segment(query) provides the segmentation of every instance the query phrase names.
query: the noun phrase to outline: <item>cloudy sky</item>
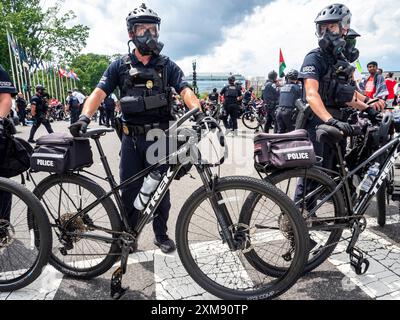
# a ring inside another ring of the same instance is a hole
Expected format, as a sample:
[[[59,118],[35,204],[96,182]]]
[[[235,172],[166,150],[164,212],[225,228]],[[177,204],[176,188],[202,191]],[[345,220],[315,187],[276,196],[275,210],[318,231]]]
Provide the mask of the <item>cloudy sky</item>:
[[[91,29],[87,47],[84,52],[111,54],[127,52],[127,38],[125,18],[132,9],[144,2],[161,16],[162,20],[160,40],[165,43],[164,53],[176,61],[186,73],[190,73],[192,61],[197,60],[199,72],[237,72],[249,76],[264,76],[272,69],[278,69],[279,48],[282,48],[288,68],[299,68],[306,54],[317,46],[314,19],[323,7],[335,2],[331,0],[208,0],[145,0],[141,1],[131,0],[65,0],[64,10],[71,9],[78,15],[77,22],[88,25]],[[341,0],[349,7],[353,14],[352,28],[362,35],[358,42],[363,66],[371,60],[377,60],[385,70],[400,70],[400,11],[399,0]],[[47,0],[46,5],[50,4],[52,0]]]

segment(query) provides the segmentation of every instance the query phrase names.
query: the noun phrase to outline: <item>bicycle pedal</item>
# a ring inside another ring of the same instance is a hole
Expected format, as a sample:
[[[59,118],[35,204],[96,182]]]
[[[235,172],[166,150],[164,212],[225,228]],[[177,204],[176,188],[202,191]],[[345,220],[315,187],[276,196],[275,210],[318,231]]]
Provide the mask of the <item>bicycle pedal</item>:
[[[357,249],[353,249],[353,250],[350,254],[350,261],[351,265],[354,269],[357,275],[363,275],[367,273],[369,269],[370,265],[370,262],[366,259],[364,257],[363,253]]]
[[[122,268],[118,268],[113,274],[112,276],[111,283],[111,298],[115,300],[120,300],[126,293],[129,288],[130,287],[124,288],[122,288],[122,282],[123,272]]]

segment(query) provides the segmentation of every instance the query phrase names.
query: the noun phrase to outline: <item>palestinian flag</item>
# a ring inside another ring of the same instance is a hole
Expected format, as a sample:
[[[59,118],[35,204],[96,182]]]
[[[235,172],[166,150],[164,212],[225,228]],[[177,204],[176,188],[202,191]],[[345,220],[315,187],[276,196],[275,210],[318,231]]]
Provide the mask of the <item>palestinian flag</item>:
[[[281,48],[280,50],[280,54],[279,65],[279,75],[282,79],[285,75],[285,73],[284,72],[287,66],[286,65],[282,52]]]

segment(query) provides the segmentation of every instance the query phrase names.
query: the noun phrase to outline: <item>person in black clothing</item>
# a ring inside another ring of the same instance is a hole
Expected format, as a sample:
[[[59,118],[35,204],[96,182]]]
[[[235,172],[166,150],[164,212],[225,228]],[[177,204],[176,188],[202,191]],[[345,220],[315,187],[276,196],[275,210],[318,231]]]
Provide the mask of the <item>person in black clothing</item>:
[[[7,117],[10,112],[12,105],[12,99],[17,93],[16,89],[12,83],[8,75],[0,64],[0,163],[5,160],[3,158],[5,154],[4,147],[5,149],[6,141],[4,135],[5,118]],[[11,206],[12,196],[9,192],[0,191],[0,220],[10,221]],[[2,242],[7,236],[7,228],[2,228],[1,221],[0,224],[0,241]]]
[[[16,103],[17,112],[20,122],[23,126],[26,126],[26,113],[27,103],[22,93],[20,91],[15,101]]]
[[[241,87],[238,87],[235,83],[235,78],[236,77],[232,76],[228,78],[229,84],[222,89],[220,94],[224,96],[224,108],[230,118],[232,124],[231,128],[229,124],[227,119],[224,120],[224,124],[227,129],[232,131],[226,133],[233,133],[236,137],[238,134],[238,122],[240,107],[240,103],[242,99],[242,92]]]
[[[77,97],[73,96],[73,93],[70,89],[68,92],[67,104],[71,115],[70,120],[71,121],[71,125],[75,123],[79,120],[80,110],[80,105],[79,101]]]
[[[99,109],[99,125],[102,126],[106,124],[106,113],[104,101],[103,101],[100,106]]]
[[[302,98],[302,91],[298,83],[298,76],[299,74],[297,70],[290,70],[286,76],[288,83],[283,86],[280,90],[280,95],[279,106],[277,110],[276,122],[278,128],[277,133],[281,134],[290,132],[295,129],[295,121],[294,117],[295,113],[295,103],[298,99]]]
[[[217,88],[214,88],[212,93],[210,95],[209,93],[208,99],[210,103],[214,104],[214,105],[219,103],[219,96],[220,98]]]
[[[278,80],[277,82],[278,75],[275,71],[271,71],[268,75],[268,79],[265,85],[262,96],[265,106],[267,109],[267,121],[264,130],[267,134],[271,128],[274,123],[276,132],[276,119],[275,115],[277,106],[279,102],[280,93]]]
[[[44,86],[38,85],[36,88],[36,95],[32,97],[31,102],[31,109],[33,120],[33,126],[31,130],[30,135],[28,142],[32,143],[36,143],[34,136],[39,127],[43,124],[48,132],[50,134],[54,132],[51,126],[49,121],[46,117],[48,108],[47,102],[45,98],[46,95]]]
[[[249,90],[246,91],[243,97],[243,105],[246,106],[252,101],[254,97],[253,92],[254,92],[254,88],[252,87],[250,87]]]
[[[106,121],[105,124],[108,129],[110,127],[110,123],[111,121],[111,125],[114,129],[115,125],[115,116],[116,102],[113,97],[113,94],[110,94],[104,101],[104,105],[106,117]]]
[[[384,110],[385,102],[381,100],[370,106],[366,104],[369,99],[358,92],[353,77],[355,68],[350,64],[358,59],[359,52],[347,37],[355,33],[350,28],[352,15],[349,9],[344,5],[338,3],[325,8],[320,12],[315,20],[319,44],[319,48],[311,51],[305,58],[299,77],[303,81],[304,97],[312,110],[311,115],[307,117],[303,129],[307,130],[311,140],[314,144],[316,155],[323,158],[322,167],[337,171],[336,165],[337,161],[331,147],[317,142],[316,129],[319,125],[325,124],[337,128],[347,136],[352,134],[353,128],[347,121],[349,115],[341,110],[350,107],[366,112],[373,123],[379,114],[378,110]],[[303,193],[303,182],[300,182],[296,193],[300,198]],[[344,138],[341,144],[344,152],[346,145],[346,141]]]
[[[135,47],[134,51],[114,61],[105,72],[97,87],[87,100],[82,114],[78,122],[69,128],[73,136],[79,136],[81,132],[86,132],[91,118],[105,98],[111,94],[118,87],[120,91],[120,105],[122,114],[123,132],[120,131],[122,138],[120,173],[121,182],[125,181],[152,165],[154,161],[146,157],[148,149],[154,145],[154,141],[149,141],[145,138],[151,130],[156,129],[167,130],[174,119],[172,113],[173,104],[172,93],[172,86],[182,98],[189,109],[200,108],[200,102],[185,80],[183,71],[169,58],[160,54],[164,46],[159,40],[159,29],[161,20],[158,15],[144,4],[138,8],[134,9],[126,19],[129,36]],[[155,236],[155,243],[165,254],[177,250],[174,241],[167,236],[167,225],[171,205],[169,191],[156,211],[153,226]],[[144,179],[140,180],[125,187],[121,190],[123,205],[129,217],[131,228],[135,228],[140,213],[134,206],[134,202],[144,183]],[[201,112],[196,118],[197,124],[202,124],[205,117]],[[131,251],[137,250],[137,242],[132,246]],[[168,166],[163,166],[162,174],[167,171]],[[158,158],[163,159],[165,154],[158,154]],[[170,142],[165,138],[167,147]]]

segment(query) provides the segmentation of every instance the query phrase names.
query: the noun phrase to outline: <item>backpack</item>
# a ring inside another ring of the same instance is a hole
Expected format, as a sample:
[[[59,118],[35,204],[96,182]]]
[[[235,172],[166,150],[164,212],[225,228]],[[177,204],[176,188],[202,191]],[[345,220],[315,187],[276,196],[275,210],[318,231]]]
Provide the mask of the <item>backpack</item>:
[[[14,137],[12,127],[14,126],[6,119],[5,130],[5,135],[3,141],[2,140],[3,145],[1,146],[0,167],[0,177],[8,178],[12,178],[22,174],[30,169],[30,158],[33,152],[33,148],[29,143],[22,139]]]

